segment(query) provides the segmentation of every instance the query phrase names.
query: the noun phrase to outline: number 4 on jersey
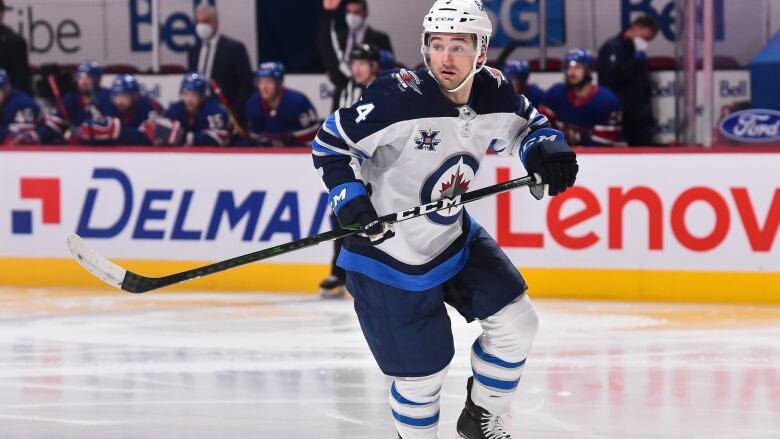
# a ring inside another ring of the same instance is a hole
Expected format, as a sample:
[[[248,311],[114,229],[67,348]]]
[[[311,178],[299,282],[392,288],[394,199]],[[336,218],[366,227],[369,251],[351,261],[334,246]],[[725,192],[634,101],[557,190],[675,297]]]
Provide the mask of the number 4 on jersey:
[[[355,123],[359,123],[367,119],[368,114],[375,108],[374,104],[369,103],[357,107],[356,112],[357,110],[358,116],[355,120]]]

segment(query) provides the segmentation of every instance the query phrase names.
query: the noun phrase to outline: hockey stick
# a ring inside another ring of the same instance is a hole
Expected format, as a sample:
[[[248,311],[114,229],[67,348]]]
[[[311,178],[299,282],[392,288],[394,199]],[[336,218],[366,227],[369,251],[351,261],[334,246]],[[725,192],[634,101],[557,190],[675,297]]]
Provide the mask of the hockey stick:
[[[63,116],[66,120],[70,121],[70,116],[65,105],[61,94],[60,89],[56,81],[56,78],[54,74],[49,74],[47,77],[48,83],[57,103],[57,105]]]
[[[182,272],[157,278],[146,277],[127,270],[104,257],[88,246],[82,238],[75,234],[69,235],[66,239],[66,245],[71,255],[88,271],[113,287],[133,293],[142,293],[178,283],[209,275],[232,268],[316,245],[320,243],[346,237],[360,232],[359,228],[355,225],[347,228],[340,228],[269,248]],[[386,223],[395,223],[422,216],[434,212],[455,207],[496,194],[520,187],[529,186],[534,197],[540,199],[544,196],[545,188],[538,173],[483,188],[452,197],[443,198],[433,202],[380,217]]]
[[[228,113],[229,118],[231,119],[239,134],[244,140],[249,141],[250,139],[249,135],[243,127],[239,122],[232,107],[223,92],[218,83],[212,78],[209,83],[211,88]]]

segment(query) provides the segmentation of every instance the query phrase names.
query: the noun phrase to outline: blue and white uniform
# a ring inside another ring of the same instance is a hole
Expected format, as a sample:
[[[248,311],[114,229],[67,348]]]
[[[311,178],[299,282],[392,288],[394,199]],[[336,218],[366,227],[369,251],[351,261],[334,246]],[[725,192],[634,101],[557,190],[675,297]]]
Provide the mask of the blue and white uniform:
[[[538,317],[526,293],[526,282],[495,241],[460,206],[393,224],[394,232],[379,216],[470,191],[488,149],[505,156],[516,155],[532,173],[539,173],[554,196],[573,184],[577,172],[576,155],[526,97],[517,94],[504,75],[483,65],[493,27],[485,7],[480,0],[437,0],[424,19],[421,51],[427,68],[414,71],[401,70],[375,79],[355,105],[339,109],[327,119],[312,142],[314,164],[328,190],[333,210],[342,225],[357,224],[368,238],[348,237],[337,263],[346,270],[346,287],[354,298],[354,306],[363,334],[380,369],[394,379],[388,397],[397,432],[404,439],[432,439],[437,437],[442,385],[455,348],[446,302],[468,321],[477,320],[484,331],[471,347],[472,376],[467,387],[469,395],[456,427],[462,438],[508,438],[499,416],[508,413],[538,326]],[[454,89],[441,85],[430,71],[444,65],[447,50],[462,50],[460,43],[435,42],[440,33],[473,34],[474,49],[471,69]],[[455,104],[450,98],[461,90],[470,90],[466,105]]]
[[[471,100],[467,105],[457,106],[447,99],[426,69],[412,72],[404,71],[376,79],[355,106],[341,109],[329,117],[313,142],[315,166],[321,171],[325,184],[334,198],[347,188],[346,196],[341,205],[366,192],[366,185],[373,189],[372,202],[380,215],[423,204],[442,197],[462,193],[470,188],[483,158],[490,147],[503,156],[516,153],[522,139],[532,130],[548,126],[547,119],[536,111],[523,96],[516,96],[505,78],[485,70],[476,75]],[[360,272],[393,286],[408,290],[423,290],[441,283],[462,269],[469,234],[473,232],[473,224],[459,207],[394,225],[396,237],[375,247],[364,247],[348,242],[339,259],[339,265],[348,270]]]
[[[264,101],[259,93],[254,93],[246,103],[245,111],[251,135],[257,139],[257,144],[264,146],[279,145],[289,146],[304,145],[308,143],[316,132],[319,124],[317,114],[308,98],[304,94],[284,87],[278,108],[271,108],[268,102]]]
[[[542,102],[548,108],[554,113],[555,126],[566,134],[566,138],[572,145],[591,146],[610,146],[622,144],[622,106],[618,97],[608,89],[597,85],[593,85],[590,93],[582,98],[578,98],[570,87],[563,83],[558,83],[548,90]]]
[[[573,86],[565,83],[555,84],[545,95],[542,102],[556,127],[563,131],[571,145],[592,146],[610,146],[622,144],[622,105],[620,99],[608,88],[590,84],[590,91],[584,96],[578,96],[574,90],[589,85],[592,81],[591,74],[595,60],[593,55],[588,49],[572,49],[567,54],[564,60],[567,66],[581,65],[586,72],[581,84]]]
[[[230,141],[230,122],[228,114],[217,98],[209,95],[199,107],[198,113],[192,116],[188,114],[184,105],[181,101],[172,104],[166,112],[165,117],[171,120],[178,121],[185,133],[185,137],[192,140],[186,143],[198,146],[226,146]]]
[[[0,106],[0,144],[7,142],[11,142],[16,136],[28,133],[34,136],[36,128],[40,126],[41,121],[41,117],[40,109],[36,102],[28,95],[22,91],[17,89],[10,89],[9,93]],[[29,143],[37,143],[33,141]]]
[[[454,351],[451,324],[443,303],[453,306],[467,321],[478,320],[486,332],[472,346],[472,363],[475,379],[471,398],[492,413],[505,414],[518,384],[536,327],[536,315],[525,293],[527,287],[523,278],[495,241],[460,207],[394,224],[395,236],[373,247],[361,239],[347,238],[336,263],[347,271],[346,286],[354,298],[354,305],[364,336],[382,372],[395,378],[390,393],[390,403],[396,427],[403,438],[435,438],[439,416],[439,392]],[[475,75],[469,103],[458,106],[447,98],[427,70],[402,71],[377,78],[354,106],[340,109],[328,118],[312,142],[314,163],[322,177],[336,213],[351,200],[369,193],[379,216],[471,190],[481,162],[490,148],[500,155],[518,155],[526,138],[532,143],[538,130],[550,131],[548,122],[523,95],[518,96],[502,74],[485,68]]]

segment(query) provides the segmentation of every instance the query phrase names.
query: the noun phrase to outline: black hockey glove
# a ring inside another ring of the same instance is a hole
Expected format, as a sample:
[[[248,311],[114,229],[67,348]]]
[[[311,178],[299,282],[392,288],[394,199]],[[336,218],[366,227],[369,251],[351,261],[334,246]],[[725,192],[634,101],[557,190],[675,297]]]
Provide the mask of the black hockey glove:
[[[576,154],[566,142],[562,132],[549,128],[543,128],[529,134],[523,142],[521,152],[521,160],[529,174],[539,173],[543,183],[548,185],[548,192],[550,196],[554,196],[565,191],[569,187],[573,186],[579,169],[576,158]]]
[[[377,245],[394,236],[393,225],[380,220],[376,211],[372,204],[363,184],[355,182],[341,185],[330,191],[331,205],[341,226],[345,228],[356,225],[363,231],[356,236],[366,239],[364,240],[371,245]]]

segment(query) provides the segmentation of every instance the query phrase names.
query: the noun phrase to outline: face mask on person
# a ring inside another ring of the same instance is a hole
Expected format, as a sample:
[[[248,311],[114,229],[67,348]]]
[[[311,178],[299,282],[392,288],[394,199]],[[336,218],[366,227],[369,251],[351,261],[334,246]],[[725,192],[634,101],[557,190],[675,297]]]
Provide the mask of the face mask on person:
[[[361,15],[357,14],[350,13],[345,15],[346,24],[350,30],[355,30],[361,27],[364,23],[364,19]]]
[[[196,26],[196,33],[199,38],[203,40],[209,39],[213,34],[213,29],[211,25],[206,23],[198,23]]]

